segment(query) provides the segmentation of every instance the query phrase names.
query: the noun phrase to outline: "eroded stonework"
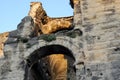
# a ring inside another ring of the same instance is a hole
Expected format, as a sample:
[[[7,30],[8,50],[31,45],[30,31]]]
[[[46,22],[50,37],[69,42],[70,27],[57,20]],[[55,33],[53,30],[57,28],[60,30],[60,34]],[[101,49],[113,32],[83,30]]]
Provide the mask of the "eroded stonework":
[[[32,17],[34,21],[36,35],[44,34],[48,34],[58,31],[56,30],[65,29],[72,27],[73,16],[72,18],[72,16],[70,17],[53,18],[50,18],[45,11],[42,6],[42,3],[38,2],[31,2],[29,14],[28,15]]]
[[[71,1],[71,5],[74,9],[74,17],[52,18],[48,17],[46,13],[39,2],[31,3],[31,8],[30,13],[29,11],[29,16],[27,16],[22,20],[18,26],[17,30],[13,31],[10,32],[7,41],[5,42],[4,51],[4,58],[1,58],[0,63],[0,80],[58,80],[56,79],[65,80],[119,80],[120,78],[120,42],[120,26],[120,17],[119,19],[120,13],[119,7],[120,1],[118,0],[69,0]],[[63,71],[60,73],[65,75],[61,77],[59,74],[59,71]],[[54,74],[56,70],[58,73],[59,77],[55,78],[58,74]],[[60,65],[64,65],[62,67],[58,66]],[[43,30],[42,27],[46,27]],[[57,58],[63,58],[61,59],[55,59]],[[41,14],[39,11],[42,10]],[[28,33],[25,32],[27,29]],[[32,6],[34,6],[35,7],[33,9]],[[60,62],[63,60],[63,63]],[[64,29],[64,27],[66,28],[68,29]],[[36,9],[38,10],[33,10]],[[47,67],[50,66],[49,68]]]

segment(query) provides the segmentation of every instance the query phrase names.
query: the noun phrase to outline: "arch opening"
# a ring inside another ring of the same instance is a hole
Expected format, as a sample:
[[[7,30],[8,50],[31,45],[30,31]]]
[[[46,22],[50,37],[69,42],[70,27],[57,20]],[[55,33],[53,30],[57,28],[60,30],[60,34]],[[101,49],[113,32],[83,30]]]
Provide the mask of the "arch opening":
[[[75,59],[72,53],[72,51],[71,51],[67,48],[63,46],[59,45],[46,45],[48,46],[44,46],[36,50],[28,57],[25,71],[25,80],[58,80],[56,79],[65,80],[75,80],[75,67],[73,66]]]

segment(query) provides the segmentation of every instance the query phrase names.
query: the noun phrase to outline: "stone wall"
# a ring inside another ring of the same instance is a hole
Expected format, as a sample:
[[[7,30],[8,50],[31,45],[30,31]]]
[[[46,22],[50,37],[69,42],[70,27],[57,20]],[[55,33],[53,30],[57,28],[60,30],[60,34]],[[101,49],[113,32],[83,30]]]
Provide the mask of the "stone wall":
[[[18,30],[12,31],[9,33],[9,37],[5,43],[4,52],[5,57],[4,58],[0,60],[0,79],[3,80],[29,80],[25,78],[30,74],[28,73],[26,73],[26,66],[28,65],[27,61],[30,55],[31,55],[35,52],[34,51],[38,50],[42,47],[44,47],[48,45],[58,45],[66,47],[66,48],[72,52],[72,54],[68,53],[68,55],[72,55],[74,58],[78,56],[76,53],[80,53],[79,47],[79,44],[81,44],[80,40],[79,42],[76,40],[79,40],[81,35],[81,32],[79,30],[61,31],[53,34],[45,35],[47,34],[42,34],[39,36],[32,36],[32,34],[28,34],[32,31],[31,28],[35,27],[32,25],[33,21],[30,16],[26,16],[25,19],[24,17],[18,26],[17,29]],[[36,53],[38,54],[35,59],[41,58],[42,55],[44,55],[44,51],[40,52],[40,54]],[[53,49],[51,46],[51,52],[49,50],[48,53],[46,56],[49,55],[53,51],[54,51],[55,46]],[[55,49],[56,53],[58,53],[59,49]],[[33,60],[32,63],[36,62],[36,60]],[[65,51],[61,49],[60,51],[62,51],[64,52]],[[27,30],[28,33],[27,34],[25,30]],[[54,53],[54,52],[52,53],[53,55]],[[74,78],[76,77],[71,77]],[[38,55],[38,58],[37,57]]]
[[[74,65],[76,69],[76,80],[119,80],[120,78],[120,53],[120,40],[120,26],[119,28],[120,22],[120,17],[119,19],[120,13],[119,7],[120,1],[118,0],[74,0],[74,25],[74,29],[65,31],[60,31],[49,35],[45,35],[43,34],[39,36],[33,36],[31,34],[27,34],[27,36],[32,36],[32,37],[27,38],[21,37],[20,33],[23,37],[24,35],[23,31],[24,33],[27,25],[27,28],[34,27],[32,20],[29,15],[22,20],[23,21],[21,25],[18,25],[18,30],[11,32],[10,31],[9,37],[6,43],[5,44],[4,52],[5,58],[0,60],[0,79],[3,80],[21,80],[25,79],[26,76],[25,69],[27,62],[27,60],[31,54],[35,51],[40,49],[41,47],[51,45],[60,45],[65,47],[71,51],[72,51],[75,61]],[[40,58],[39,57],[44,54],[37,54],[36,58]],[[31,28],[30,31],[32,31],[33,32]],[[17,35],[15,35],[16,32]],[[14,36],[13,35],[14,32]]]
[[[119,70],[120,64],[119,59],[120,61],[120,50],[119,46],[120,46],[119,42],[120,38],[120,17],[119,19],[120,13],[120,1],[118,0],[80,0],[79,6],[80,5],[79,9],[78,8],[74,11],[78,10],[81,10],[81,17],[82,21],[80,22],[79,23],[79,18],[75,17],[74,19],[78,21],[77,27],[79,24],[79,28],[82,30],[83,34],[82,38],[83,40],[83,48],[84,54],[85,56],[83,60],[84,64],[77,65],[78,70],[77,74],[79,78],[77,79],[80,80],[119,80],[120,78],[120,74]],[[80,13],[75,12],[75,14],[76,16],[80,14]],[[82,27],[80,26],[81,24],[82,26]]]

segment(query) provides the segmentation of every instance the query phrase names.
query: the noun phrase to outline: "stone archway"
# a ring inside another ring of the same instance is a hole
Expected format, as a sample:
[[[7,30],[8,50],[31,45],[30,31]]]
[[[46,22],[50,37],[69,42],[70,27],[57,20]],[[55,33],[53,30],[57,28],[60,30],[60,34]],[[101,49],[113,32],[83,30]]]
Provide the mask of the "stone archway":
[[[48,45],[46,46],[40,47],[40,48],[36,50],[31,54],[29,56],[27,60],[26,70],[25,75],[25,80],[69,80],[67,79],[71,80],[75,80],[75,69],[73,65],[73,64],[75,60],[75,59],[73,55],[72,51],[71,51],[67,48],[63,46],[59,45]]]

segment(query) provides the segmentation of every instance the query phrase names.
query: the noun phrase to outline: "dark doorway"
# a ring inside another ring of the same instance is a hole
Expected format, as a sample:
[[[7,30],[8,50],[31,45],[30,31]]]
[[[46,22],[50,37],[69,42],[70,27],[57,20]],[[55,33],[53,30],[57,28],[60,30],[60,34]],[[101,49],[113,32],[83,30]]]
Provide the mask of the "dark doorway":
[[[25,79],[23,80],[58,80],[56,79],[63,80],[76,80],[75,77],[75,69],[73,65],[73,64],[75,60],[74,56],[73,55],[72,51],[71,51],[67,48],[63,46],[59,45],[47,45],[49,46],[44,46],[40,48],[37,50],[36,50],[28,57],[25,71]]]

